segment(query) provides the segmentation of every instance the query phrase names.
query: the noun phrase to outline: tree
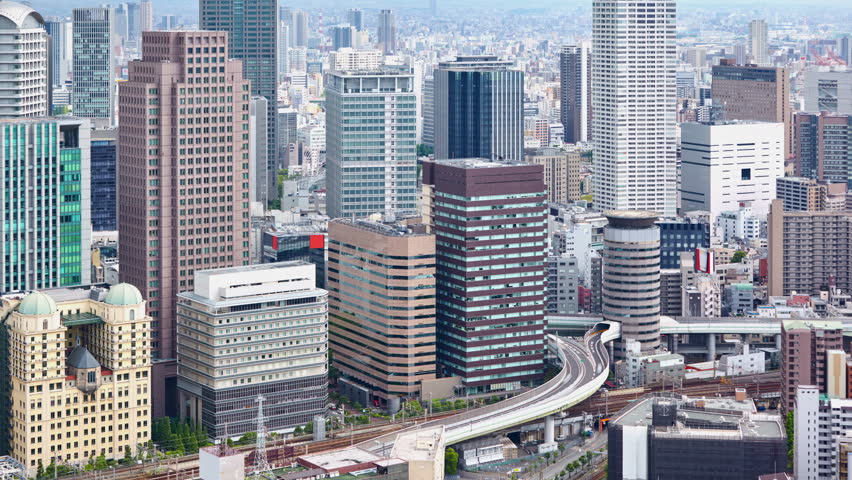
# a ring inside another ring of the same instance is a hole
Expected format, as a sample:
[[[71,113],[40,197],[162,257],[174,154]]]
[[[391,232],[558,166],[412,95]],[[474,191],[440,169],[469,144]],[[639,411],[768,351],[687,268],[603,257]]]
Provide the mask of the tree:
[[[451,447],[446,449],[445,456],[445,473],[449,475],[453,475],[457,474],[458,470],[458,464],[459,456],[457,452]]]
[[[748,252],[742,251],[740,250],[735,252],[732,257],[732,263],[741,263],[744,258],[746,257],[747,253]]]
[[[41,458],[38,461],[37,467],[36,478],[40,478],[44,477],[45,473]]]
[[[785,423],[787,438],[788,462],[788,469],[792,469],[794,460],[794,438],[795,432],[794,415],[794,411],[789,411],[786,416]]]
[[[192,435],[186,437],[185,443],[186,453],[190,454],[198,452],[198,443],[196,437]]]
[[[466,407],[466,402],[462,399],[457,399],[454,403],[454,409],[458,410],[463,409]]]
[[[127,464],[132,463],[132,455],[131,451],[130,446],[126,446],[124,452],[124,458],[123,460],[125,464]]]
[[[293,433],[294,436],[299,436],[303,435],[303,429],[301,426],[297,426],[299,427],[296,427]]]
[[[102,454],[98,456],[95,462],[94,466],[96,470],[100,470],[105,469],[109,466],[105,456],[102,452]]]
[[[309,422],[304,428],[305,433],[308,434],[312,434],[314,430],[314,427],[313,422]]]

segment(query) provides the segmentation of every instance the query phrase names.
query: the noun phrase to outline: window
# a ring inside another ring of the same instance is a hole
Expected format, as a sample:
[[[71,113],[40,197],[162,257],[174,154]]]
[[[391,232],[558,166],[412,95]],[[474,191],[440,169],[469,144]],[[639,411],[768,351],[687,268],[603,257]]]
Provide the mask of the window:
[[[95,383],[96,381],[96,372],[92,371],[91,371],[87,373],[87,382],[90,383]]]
[[[751,169],[749,168],[745,168],[741,169],[741,180],[751,180]]]

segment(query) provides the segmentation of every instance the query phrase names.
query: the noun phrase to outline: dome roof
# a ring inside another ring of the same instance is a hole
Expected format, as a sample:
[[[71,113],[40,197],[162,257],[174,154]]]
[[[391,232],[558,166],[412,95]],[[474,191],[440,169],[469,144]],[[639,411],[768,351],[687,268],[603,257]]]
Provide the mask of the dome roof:
[[[0,18],[7,20],[0,23],[0,28],[8,28],[14,25],[14,28],[36,28],[43,27],[44,23],[43,17],[33,9],[23,4],[7,0],[0,0]]]
[[[90,369],[99,368],[100,364],[90,352],[84,347],[78,344],[69,355],[66,361],[66,365],[79,369]]]
[[[45,294],[40,292],[34,292],[27,295],[18,306],[18,312],[25,315],[49,315],[54,313],[58,310],[55,302],[52,298]]]
[[[132,285],[127,283],[121,283],[111,287],[105,298],[104,302],[111,305],[122,306],[133,305],[137,305],[143,302],[142,296],[138,289]]]

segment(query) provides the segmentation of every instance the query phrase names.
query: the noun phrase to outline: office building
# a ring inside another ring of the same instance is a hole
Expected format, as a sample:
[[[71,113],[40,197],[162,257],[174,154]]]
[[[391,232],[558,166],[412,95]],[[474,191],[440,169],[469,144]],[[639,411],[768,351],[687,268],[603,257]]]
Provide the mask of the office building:
[[[661,315],[668,316],[682,316],[682,277],[680,267],[673,269],[662,269],[660,273],[660,300]]]
[[[90,283],[91,210],[89,125],[87,121],[70,117],[6,120],[0,121],[0,139],[7,148],[0,158],[0,170],[3,174],[3,194],[0,198],[0,215],[3,219],[2,230],[2,246],[4,259],[0,264],[0,292],[36,290]]]
[[[592,32],[592,93],[594,160],[593,192],[595,203],[601,210],[649,210],[664,216],[675,216],[677,204],[676,146],[677,142],[675,65],[677,61],[675,39],[676,23],[675,0],[657,1],[647,4],[642,17],[622,14],[635,5],[628,0],[594,2]]]
[[[780,123],[765,123],[733,122],[722,124],[709,124],[687,123],[681,125],[681,207],[683,212],[698,211],[708,211],[715,216],[725,211],[734,211],[741,205],[750,206],[756,214],[764,214],[768,212],[770,202],[775,198],[776,178],[784,176],[784,125]]]
[[[343,48],[351,48],[355,46],[355,37],[357,30],[352,25],[339,25],[337,26],[333,26],[329,28],[329,35],[332,41],[332,49],[337,50]]]
[[[751,65],[732,65],[730,60],[722,59],[719,65],[713,67],[711,91],[713,105],[719,112],[719,116],[726,121],[739,120],[779,123],[784,123],[785,139],[784,153],[786,159],[793,154],[794,148],[790,88],[791,84],[789,70],[785,68],[763,67]]]
[[[789,295],[793,292],[818,295],[825,285],[833,285],[843,291],[852,291],[852,265],[849,260],[852,255],[852,211],[784,211],[782,200],[774,200],[772,205],[768,220],[768,242],[769,246],[768,267],[768,280],[769,296]]]
[[[843,183],[852,186],[852,113],[843,115],[837,114],[831,114],[824,111],[816,114],[798,113],[794,115],[795,153],[796,174],[804,177],[816,179],[828,183]]]
[[[670,384],[683,381],[685,373],[684,357],[678,354],[674,354],[662,351],[641,351],[641,345],[636,340],[627,340],[627,346],[626,357],[614,363],[614,369],[615,377],[619,385],[624,388],[632,388],[666,383]]]
[[[802,319],[804,320],[783,320],[781,337],[782,345],[781,380],[781,407],[783,411],[788,412],[795,408],[796,388],[801,385],[815,385],[822,393],[826,392],[828,364],[828,357],[827,352],[831,350],[843,350],[843,339],[842,324],[838,321]]]
[[[329,222],[329,270],[328,283],[331,294],[329,303],[330,341],[336,367],[346,379],[370,391],[372,399],[391,406],[401,397],[420,396],[421,381],[436,379],[435,332],[436,293],[435,264],[435,236],[426,232],[424,224],[408,225],[404,222],[387,222],[340,219]]]
[[[364,30],[363,17],[363,10],[356,8],[351,8],[347,10],[347,14],[346,18],[348,23],[352,26],[358,31]]]
[[[626,342],[630,339],[640,341],[641,351],[652,351],[658,349],[660,344],[660,227],[655,224],[658,218],[654,212],[644,211],[606,211],[605,215],[609,223],[604,229],[604,248],[602,254],[602,299],[604,320],[621,322],[621,340],[615,343],[615,358],[623,358],[626,352]]]
[[[327,213],[330,218],[360,218],[373,213],[396,213],[417,211],[416,125],[417,117],[413,74],[396,69],[386,68],[378,71],[334,71],[326,73],[326,126],[327,138],[326,153]],[[378,136],[377,140],[365,142],[365,135]],[[380,110],[386,112],[378,117],[364,115],[365,110],[375,116]]]
[[[748,63],[747,54],[747,48],[746,44],[742,43],[735,43],[733,46],[733,55],[736,65],[745,65]]]
[[[71,79],[73,51],[73,42],[72,23],[63,17],[49,17],[44,23],[47,34],[50,38],[50,49],[48,53],[48,60],[50,76],[48,87],[62,86],[67,81]]]
[[[5,66],[0,72],[0,85],[3,85],[3,101],[0,105],[0,118],[41,117],[51,114],[50,99],[52,91],[48,78],[49,66],[49,43],[44,20],[40,14],[28,6],[7,0],[0,3],[0,59]]]
[[[261,235],[262,253],[263,263],[270,263],[300,261],[312,264],[316,267],[316,284],[318,288],[326,289],[327,251],[327,233],[324,228],[311,225],[286,225],[264,230]]]
[[[459,56],[455,61],[441,62],[434,71],[434,151],[436,159],[473,158],[519,161],[523,159],[523,98],[524,72],[514,69],[513,61],[500,61],[497,56]]]
[[[139,18],[140,26],[140,33],[153,30],[153,18],[152,3],[148,0],[142,0],[139,4],[140,14]]]
[[[722,292],[719,282],[715,279],[713,275],[705,274],[695,276],[695,280],[682,288],[682,315],[688,317],[717,318],[721,316]]]
[[[459,159],[423,163],[423,183],[432,186],[434,211],[432,221],[437,243],[437,344],[438,360],[444,376],[459,375],[469,393],[514,390],[541,382],[544,372],[544,353],[545,257],[547,237],[546,187],[541,166],[512,162],[497,162],[484,159]]]
[[[759,66],[766,66],[771,64],[769,55],[767,22],[764,20],[751,20],[749,27],[749,39],[751,58],[753,63]]]
[[[3,403],[7,410],[0,424],[4,429],[8,454],[23,465],[29,478],[48,465],[84,464],[102,455],[109,460],[121,460],[128,452],[132,458],[150,438],[150,324],[152,319],[146,314],[144,301],[139,291],[131,285],[119,284],[108,289],[93,287],[36,291],[25,296],[19,293],[0,298],[0,314],[4,319],[3,347],[5,352],[23,352],[4,357],[6,371]]]
[[[171,14],[161,15],[161,20],[159,24],[159,30],[171,30],[176,28],[179,26],[178,21],[176,15]]]
[[[801,384],[795,386],[795,405],[794,426],[795,430],[793,455],[795,478],[805,480],[817,480],[831,478],[848,478],[838,475],[845,465],[848,474],[848,458],[838,458],[841,451],[848,449],[847,431],[852,430],[852,423],[849,419],[849,414],[852,410],[852,400],[847,399],[827,398],[817,385]]]
[[[564,140],[567,144],[588,141],[591,128],[592,113],[591,96],[591,50],[589,44],[582,44],[578,46],[563,46],[560,52],[560,119],[564,129]]]
[[[787,459],[787,441],[784,423],[780,416],[758,413],[752,400],[746,398],[744,391],[735,398],[690,398],[678,395],[660,394],[633,402],[610,420],[608,430],[608,476],[610,480],[633,479],[677,479],[714,480],[722,478],[757,479],[759,475],[785,469]]]
[[[249,259],[249,140],[249,124],[242,118],[249,113],[249,81],[243,78],[241,61],[231,59],[218,64],[219,73],[206,72],[198,65],[204,60],[229,58],[227,33],[200,31],[158,31],[142,34],[142,60],[130,62],[127,82],[122,83],[119,105],[119,137],[118,200],[121,279],[138,287],[149,301],[149,311],[152,318],[152,351],[156,382],[152,385],[155,404],[151,416],[176,416],[175,301],[177,293],[193,289],[195,270],[245,265]],[[219,101],[214,107],[204,102],[212,97],[214,88]],[[155,104],[176,108],[149,107]]]
[[[422,86],[421,108],[422,116],[422,130],[421,139],[423,144],[434,149],[435,141],[435,105],[434,76],[430,75],[424,78]]]
[[[93,124],[97,126],[113,125],[115,116],[116,68],[114,11],[111,7],[73,9],[73,71],[72,110],[74,116],[92,119]]]
[[[304,262],[288,262],[195,271],[194,289],[178,294],[177,315],[178,381],[180,416],[201,424],[211,437],[238,436],[257,430],[258,396],[265,397],[264,412],[266,430],[279,432],[306,424],[325,411],[328,398],[327,386],[328,310],[328,292],[316,287],[314,266]]]
[[[827,70],[821,69],[811,69],[804,72],[804,111],[815,114],[823,112],[846,115],[852,115],[852,70]]]
[[[117,144],[118,132],[116,128],[98,129],[91,131],[91,222],[93,231],[117,231],[118,227],[116,210],[117,200],[116,176],[117,162]]]
[[[289,33],[289,45],[291,48],[298,47],[306,47],[308,43],[308,20],[306,12],[288,7],[279,7],[279,19],[287,25]]]
[[[270,181],[277,176],[277,143],[278,75],[277,0],[250,0],[243,2],[220,2],[216,0],[200,0],[200,28],[203,30],[228,32],[229,47],[228,52],[230,56],[219,55],[215,57],[221,63],[234,58],[242,61],[244,79],[250,81],[251,96],[262,96],[266,98],[266,107],[267,177]],[[269,200],[277,198],[270,190]],[[220,65],[217,69],[221,71],[225,68]]]
[[[250,101],[249,114],[249,126],[250,136],[249,140],[251,177],[249,198],[254,202],[259,202],[265,206],[269,204],[270,200],[278,199],[280,195],[277,184],[277,150],[272,156],[267,149],[268,145],[267,138],[268,131],[267,126],[268,102],[265,96],[252,96]]]
[[[367,50],[348,48],[340,48],[335,51],[329,52],[329,70],[349,71],[358,70],[378,70],[383,60],[382,52],[378,50]]]
[[[377,38],[380,48],[385,55],[395,54],[397,50],[397,34],[395,14],[393,10],[384,9],[379,12]]]
[[[563,203],[580,199],[580,152],[576,150],[568,150],[546,147],[546,148],[532,149],[525,151],[524,162],[541,165],[544,169],[545,183],[548,190],[548,202]]]
[[[762,238],[766,239],[766,214],[759,215],[754,213],[751,207],[745,206],[740,206],[736,211],[726,211],[719,214],[715,220],[715,236],[723,243],[732,243],[749,242]]]
[[[278,58],[278,62],[277,66],[278,70],[278,83],[285,81],[289,74],[290,60],[289,56],[290,46],[291,48],[289,26],[287,22],[282,19],[278,23],[278,31],[277,40],[278,44],[277,48]]]
[[[561,315],[579,313],[579,307],[578,286],[580,273],[578,267],[576,258],[566,254],[559,256],[547,256],[547,313]]]
[[[129,28],[128,17],[128,5],[125,3],[120,3],[114,7],[114,28],[115,32],[120,38],[120,44],[125,47],[128,43]]]
[[[674,269],[680,267],[680,252],[693,252],[698,248],[710,248],[710,224],[703,219],[679,218],[677,219],[662,219],[656,223],[660,230],[660,269]]]
[[[846,183],[825,183],[812,178],[794,177],[778,177],[776,181],[776,198],[781,200],[785,211],[841,211],[847,209],[847,199],[848,187]]]

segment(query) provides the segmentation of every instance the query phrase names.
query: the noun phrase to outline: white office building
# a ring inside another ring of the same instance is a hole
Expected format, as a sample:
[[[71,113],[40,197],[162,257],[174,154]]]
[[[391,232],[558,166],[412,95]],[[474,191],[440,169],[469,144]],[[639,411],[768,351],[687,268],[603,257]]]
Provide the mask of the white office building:
[[[733,122],[713,125],[709,124],[687,123],[681,125],[681,160],[682,178],[680,192],[683,212],[698,211],[709,211],[713,217],[723,212],[739,210],[740,205],[750,206],[754,214],[763,215],[768,213],[770,203],[776,196],[776,178],[784,176],[784,123]]]
[[[767,233],[766,227],[767,223],[767,219],[765,215],[755,215],[751,207],[741,206],[738,210],[722,212],[715,220],[715,236],[719,238],[722,243],[727,243],[737,241],[734,239],[745,240],[753,240],[766,237]]]
[[[852,114],[852,70],[831,70],[824,67],[807,70],[804,74],[805,80],[804,111],[811,113],[828,112],[840,114]]]
[[[759,66],[766,66],[770,64],[769,58],[768,41],[768,28],[765,20],[754,20],[750,22],[749,31],[749,38],[752,60],[753,63]]]
[[[364,50],[345,47],[337,50],[329,52],[329,70],[336,70],[347,71],[358,70],[375,70],[382,64],[383,56],[381,50]]]
[[[4,65],[0,72],[0,85],[2,85],[2,102],[0,102],[0,118],[33,117],[42,117],[49,114],[48,53],[48,40],[43,17],[28,6],[10,1],[1,1],[0,6],[0,61]]]
[[[676,151],[677,138],[676,127],[676,4],[675,0],[650,2],[639,10],[631,0],[594,1],[592,35],[592,86],[593,136],[595,165],[593,190],[595,202],[600,210],[649,210],[670,218],[676,215],[677,202]]]

